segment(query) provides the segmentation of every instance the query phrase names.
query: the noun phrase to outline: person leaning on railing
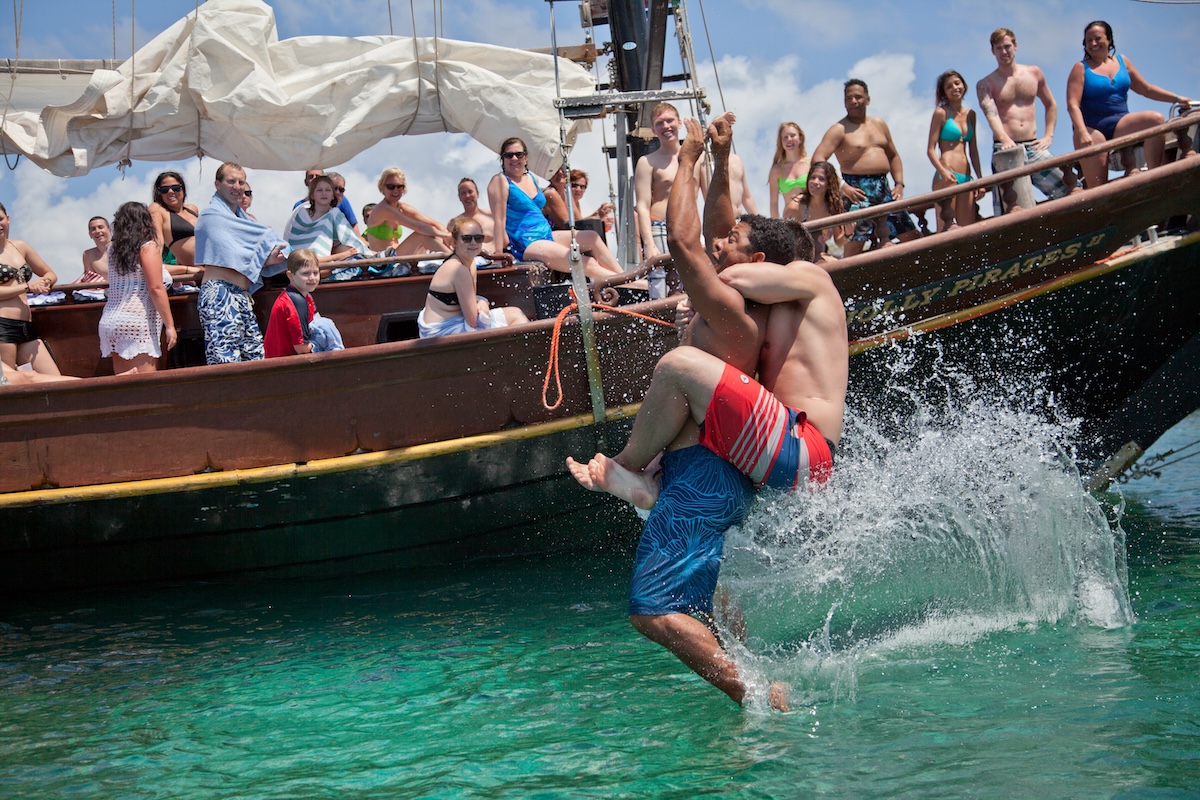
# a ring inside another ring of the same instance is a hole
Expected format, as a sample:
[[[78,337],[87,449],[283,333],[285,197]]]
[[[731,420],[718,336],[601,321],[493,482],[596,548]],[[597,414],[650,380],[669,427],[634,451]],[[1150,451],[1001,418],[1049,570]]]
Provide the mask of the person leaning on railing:
[[[1084,30],[1084,58],[1072,67],[1067,86],[1067,102],[1074,133],[1074,144],[1077,150],[1164,124],[1164,115],[1156,111],[1129,112],[1127,100],[1129,90],[1148,98],[1190,107],[1191,100],[1149,83],[1143,78],[1130,60],[1116,50],[1111,26],[1102,19],[1088,24]],[[1087,185],[1091,189],[1108,181],[1107,154],[1099,154],[1080,159]],[[1144,152],[1147,167],[1152,169],[1163,163],[1165,142],[1162,134],[1145,139]],[[1122,158],[1127,175],[1134,171],[1135,167],[1127,152]]]

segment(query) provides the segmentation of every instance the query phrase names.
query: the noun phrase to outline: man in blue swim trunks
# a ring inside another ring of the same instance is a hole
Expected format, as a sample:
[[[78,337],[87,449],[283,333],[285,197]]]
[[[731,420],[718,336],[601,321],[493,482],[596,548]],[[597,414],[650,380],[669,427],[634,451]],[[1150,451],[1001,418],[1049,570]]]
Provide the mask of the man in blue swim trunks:
[[[867,84],[859,79],[849,79],[844,85],[844,104],[847,115],[828,129],[812,156],[812,163],[827,161],[836,154],[843,176],[842,192],[849,202],[847,211],[854,211],[902,199],[905,186],[902,161],[887,125],[882,119],[866,115],[870,100]],[[846,256],[856,255],[864,249],[868,241],[874,241],[877,246],[886,246],[893,239],[908,241],[921,235],[907,211],[897,211],[882,217],[860,221],[843,250]],[[894,188],[888,185],[889,172],[894,180]]]
[[[638,631],[673,652],[691,669],[741,704],[747,690],[711,628],[713,598],[726,530],[744,519],[753,498],[752,484],[740,471],[710,448],[701,444],[699,427],[682,419],[662,445],[642,463],[631,466],[637,477],[657,453],[663,450],[661,483],[646,479],[654,494],[638,501],[608,479],[619,481],[627,471],[607,468],[616,463],[599,453],[587,465],[568,458],[569,471],[587,488],[613,493],[651,510],[637,552],[629,610],[631,622]],[[749,216],[734,223],[728,170],[731,135],[728,120],[721,117],[708,128],[716,163],[705,209],[704,227],[712,251],[704,250],[693,167],[703,151],[702,132],[696,120],[687,120],[688,134],[679,154],[679,170],[671,189],[667,210],[668,245],[696,313],[685,335],[686,350],[751,373],[756,371],[773,309],[749,300],[717,276],[731,265],[794,258],[799,238],[808,236],[792,222]],[[656,371],[672,369],[674,351],[663,358]]]

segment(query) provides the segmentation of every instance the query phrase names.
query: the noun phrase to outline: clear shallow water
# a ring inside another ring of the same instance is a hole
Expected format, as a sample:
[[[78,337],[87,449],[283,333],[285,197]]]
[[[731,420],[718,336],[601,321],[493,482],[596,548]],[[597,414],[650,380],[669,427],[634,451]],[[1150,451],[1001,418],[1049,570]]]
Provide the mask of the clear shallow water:
[[[749,676],[790,681],[797,710],[785,715],[737,708],[628,626],[623,618],[631,553],[590,554],[324,581],[194,586],[0,602],[0,797],[68,797],[745,797],[1200,797],[1200,458],[1168,468],[1160,480],[1132,482],[1119,493],[1088,497],[1057,456],[1056,429],[1002,425],[1029,421],[980,405],[892,440],[857,421],[861,453],[847,452],[837,482],[823,498],[765,504],[748,528],[732,538],[723,582],[749,629],[736,657]],[[1193,416],[1169,435],[1164,448],[1200,439],[1200,417]],[[1115,546],[1105,516],[1119,516],[1128,547]]]

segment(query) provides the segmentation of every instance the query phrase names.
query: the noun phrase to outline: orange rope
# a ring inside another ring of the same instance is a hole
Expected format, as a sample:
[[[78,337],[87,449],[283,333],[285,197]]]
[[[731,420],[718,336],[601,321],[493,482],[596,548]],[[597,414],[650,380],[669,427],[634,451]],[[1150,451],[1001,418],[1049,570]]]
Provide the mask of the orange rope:
[[[567,316],[578,308],[573,290],[569,290],[569,294],[573,301],[562,309],[556,318],[551,341],[547,369],[543,385],[542,401],[545,410],[555,410],[562,404],[563,398],[559,365],[559,345],[562,326]],[[628,310],[599,303],[592,303],[593,308],[637,318],[674,328],[674,323]],[[559,399],[552,405],[548,403],[548,393],[552,374]]]

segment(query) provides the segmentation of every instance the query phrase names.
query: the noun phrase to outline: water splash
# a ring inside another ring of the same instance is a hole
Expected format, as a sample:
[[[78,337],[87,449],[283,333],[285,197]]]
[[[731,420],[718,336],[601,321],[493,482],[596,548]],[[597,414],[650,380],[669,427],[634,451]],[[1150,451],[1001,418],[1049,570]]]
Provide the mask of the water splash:
[[[857,662],[893,651],[960,646],[996,631],[1057,624],[1118,628],[1133,623],[1125,565],[1124,533],[1082,485],[1070,451],[1076,424],[1056,417],[1054,399],[1030,370],[956,369],[933,341],[890,353],[881,389],[852,399],[834,476],[825,490],[761,497],[749,521],[728,534],[721,583],[730,610],[718,624],[742,670],[751,678],[770,675],[837,695],[853,690]]]

